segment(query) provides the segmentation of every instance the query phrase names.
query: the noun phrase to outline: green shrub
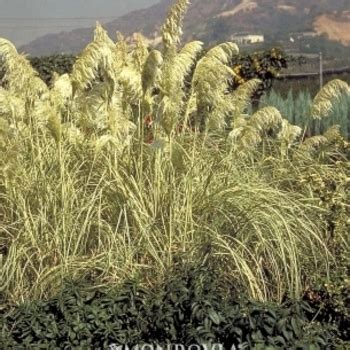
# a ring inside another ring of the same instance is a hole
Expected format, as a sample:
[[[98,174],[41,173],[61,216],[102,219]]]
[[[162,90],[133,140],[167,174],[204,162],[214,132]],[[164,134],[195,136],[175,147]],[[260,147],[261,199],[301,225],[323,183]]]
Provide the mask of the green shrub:
[[[237,293],[232,288],[230,294],[218,281],[216,272],[207,266],[183,268],[168,272],[170,277],[151,289],[145,289],[135,282],[129,282],[112,291],[92,290],[88,291],[81,286],[68,285],[57,297],[49,300],[24,304],[3,313],[1,343],[8,348],[24,349],[30,347],[56,349],[60,348],[73,349],[102,349],[111,344],[127,345],[132,346],[145,343],[165,345],[170,343],[188,345],[221,343],[227,350],[233,346],[251,349],[302,349],[326,349],[335,344],[336,327],[329,326],[326,321],[317,323],[309,321],[317,312],[305,302],[297,302],[287,301],[280,305],[272,303],[259,303],[237,297]]]
[[[337,254],[337,262],[333,269],[334,272],[330,281],[321,280],[306,292],[303,298],[310,306],[319,311],[313,316],[313,320],[323,323],[333,324],[338,330],[338,335],[341,340],[345,342],[350,342],[350,257],[345,249],[338,249]]]
[[[72,55],[56,54],[56,55],[37,57],[30,57],[29,60],[34,69],[39,73],[40,78],[48,84],[50,84],[52,80],[54,72],[60,75],[67,73],[71,73],[74,64],[76,60],[76,57]]]
[[[275,107],[267,106],[256,112],[247,114],[252,94],[261,85],[258,79],[249,80],[232,92],[231,82],[237,75],[231,65],[239,50],[233,42],[222,43],[203,54],[201,42],[195,41],[180,47],[181,24],[188,5],[188,0],[178,0],[171,10],[162,29],[163,50],[149,50],[146,43],[139,35],[134,45],[129,45],[120,35],[114,43],[101,26],[97,26],[93,41],[85,48],[69,74],[58,75],[48,87],[28,61],[6,39],[0,39],[0,57],[6,69],[4,88],[0,88],[0,262],[0,300],[2,304],[49,298],[60,290],[65,279],[90,281],[95,285],[113,285],[138,275],[143,285],[152,286],[168,272],[180,251],[191,256],[205,240],[213,246],[212,259],[225,278],[234,282],[237,289],[258,301],[280,301],[286,296],[301,298],[311,279],[330,276],[329,263],[335,260],[335,248],[343,245],[348,234],[346,184],[350,174],[347,155],[349,145],[334,128],[321,135],[304,140],[301,128],[290,124]],[[340,96],[350,93],[348,83],[337,80],[326,85],[312,104],[311,120],[318,121],[330,115]],[[318,183],[309,181],[310,177],[318,181],[319,173],[326,190],[318,191]],[[333,191],[333,179],[338,187]]]
[[[29,61],[34,69],[38,72],[41,79],[49,86],[52,82],[53,74],[56,73],[60,75],[67,73],[71,73],[74,64],[76,60],[76,57],[72,55],[56,54],[56,55],[37,57],[28,57]],[[5,73],[5,69],[2,64],[0,59],[0,86]]]

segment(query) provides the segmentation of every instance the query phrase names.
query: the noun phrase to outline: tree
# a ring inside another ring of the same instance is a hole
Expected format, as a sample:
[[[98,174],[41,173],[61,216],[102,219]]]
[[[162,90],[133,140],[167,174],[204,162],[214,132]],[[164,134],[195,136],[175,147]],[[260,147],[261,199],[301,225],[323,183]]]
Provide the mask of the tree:
[[[234,70],[238,77],[233,83],[233,89],[244,83],[252,79],[259,79],[261,83],[260,87],[255,91],[252,97],[252,102],[254,110],[258,108],[260,99],[265,92],[271,89],[274,80],[278,75],[282,69],[288,68],[287,58],[284,52],[277,48],[274,48],[268,51],[257,52],[252,54],[236,56],[232,63]]]

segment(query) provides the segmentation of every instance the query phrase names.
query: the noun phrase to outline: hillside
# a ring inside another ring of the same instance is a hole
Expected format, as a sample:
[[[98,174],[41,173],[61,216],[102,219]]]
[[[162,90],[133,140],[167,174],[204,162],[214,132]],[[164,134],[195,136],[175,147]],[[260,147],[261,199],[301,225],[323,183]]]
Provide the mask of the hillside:
[[[62,31],[71,31],[75,29],[90,27],[94,26],[97,18],[102,23],[106,23],[135,10],[148,7],[158,2],[158,0],[130,0],[126,1],[106,0],[62,0],[58,1],[38,0],[0,0],[0,36],[9,40],[17,46],[23,45],[50,33],[58,33]],[[97,2],[99,6],[95,6]]]
[[[350,47],[349,29],[350,19],[350,2],[346,0],[262,0],[258,1],[244,0],[193,0],[185,21],[184,40],[196,38],[201,40],[208,44],[229,39],[235,33],[247,32],[263,34],[267,43],[282,42],[288,40],[292,34],[304,32],[314,32],[327,38],[338,41],[341,45]],[[173,0],[165,0],[146,9],[135,11],[121,17],[105,25],[112,37],[119,31],[129,36],[136,32],[141,32],[154,44],[159,43],[159,29]],[[22,47],[21,50],[34,55],[43,55],[62,52],[71,53],[79,52],[92,38],[92,28],[86,28],[57,34],[46,35]]]

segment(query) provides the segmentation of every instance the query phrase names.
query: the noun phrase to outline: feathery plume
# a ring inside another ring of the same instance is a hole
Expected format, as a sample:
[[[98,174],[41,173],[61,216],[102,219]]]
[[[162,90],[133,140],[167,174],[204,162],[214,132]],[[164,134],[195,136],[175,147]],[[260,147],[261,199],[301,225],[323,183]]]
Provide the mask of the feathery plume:
[[[252,79],[248,81],[239,86],[233,93],[232,100],[233,98],[234,110],[234,118],[238,117],[242,114],[243,114],[245,109],[250,105],[252,96],[257,89],[258,89],[262,82],[258,79]]]
[[[296,139],[300,136],[302,132],[302,128],[299,128],[301,127],[295,125],[291,125],[286,119],[283,119],[281,129],[276,137],[286,143],[287,147],[289,148]]]
[[[266,135],[264,135],[268,130],[272,129],[277,130],[281,125],[283,120],[281,114],[276,108],[272,107],[265,107],[258,111],[248,118],[239,117],[235,120],[234,125],[234,129],[230,132],[229,136],[240,149],[244,150],[250,150],[254,149],[257,145],[261,143]]]
[[[327,138],[322,135],[317,135],[305,139],[301,145],[300,146],[300,147],[302,150],[311,151],[319,147],[328,143],[328,142]]]
[[[24,56],[19,54],[13,44],[6,39],[0,38],[0,59],[4,65],[5,71],[4,81],[6,89],[19,95],[32,99],[48,91],[45,83],[38,77],[38,73],[34,70],[29,62]]]
[[[155,85],[155,82],[159,79],[161,71],[161,67],[163,63],[163,58],[161,52],[157,50],[152,50],[148,55],[148,56],[143,67],[142,74],[142,86],[143,92],[144,94]]]
[[[161,93],[158,114],[157,112],[159,122],[166,131],[169,134],[180,120],[186,117],[186,112],[184,111],[186,102],[190,99],[190,94],[186,97],[185,81],[193,69],[197,60],[197,58],[202,49],[202,43],[198,41],[187,43],[180,51],[180,52],[172,56],[167,56],[162,67],[161,76],[159,85]]]
[[[172,51],[176,51],[176,48],[180,41],[182,34],[182,24],[184,16],[188,8],[189,4],[189,0],[177,0],[175,4],[171,8],[165,22],[162,27],[162,36],[164,48],[164,54],[166,55]]]
[[[139,33],[138,32],[135,36],[135,46],[131,53],[131,62],[133,66],[136,71],[141,73],[143,69],[145,62],[148,57],[148,50],[144,37]]]
[[[53,85],[50,91],[50,95],[52,103],[57,106],[58,109],[60,109],[67,104],[68,101],[72,98],[73,94],[73,88],[71,80],[69,75],[68,74],[64,74],[60,76],[56,74],[54,74],[53,79]]]
[[[84,90],[92,86],[92,84],[102,78],[110,83],[110,96],[113,92],[116,79],[116,68],[114,59],[115,51],[114,53],[115,47],[113,43],[109,38],[106,32],[98,25],[95,30],[95,37],[93,42],[92,42],[85,48],[73,67],[71,78],[74,92],[76,90]]]
[[[249,124],[261,133],[262,133],[270,129],[275,129],[279,128],[281,124],[283,119],[280,112],[274,107],[268,106],[270,107],[265,107],[259,110],[250,117]]]
[[[320,120],[324,118],[329,116],[333,109],[335,103],[344,95],[350,95],[350,90],[349,85],[345,82],[338,79],[335,79],[326,84],[319,92],[314,99],[311,109],[311,118],[315,120],[316,119]]]
[[[2,88],[0,88],[0,116],[6,119],[11,122],[23,120],[25,116],[25,101],[13,94],[13,93]]]
[[[205,126],[209,129],[215,129],[225,127],[226,124],[225,119],[226,115],[232,110],[232,99],[227,98],[228,81],[236,76],[232,68],[227,65],[231,60],[239,51],[237,45],[228,41],[211,49],[204,57],[199,60],[194,73],[192,84],[193,91],[196,95],[199,118],[196,122],[202,127]]]

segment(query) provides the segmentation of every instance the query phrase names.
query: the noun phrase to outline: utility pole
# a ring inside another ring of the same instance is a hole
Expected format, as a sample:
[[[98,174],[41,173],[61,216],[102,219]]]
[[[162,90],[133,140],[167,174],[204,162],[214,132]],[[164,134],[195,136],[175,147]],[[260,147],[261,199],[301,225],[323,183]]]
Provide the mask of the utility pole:
[[[320,77],[320,90],[322,89],[324,84],[323,79],[323,56],[321,51],[319,54],[320,72],[319,71]],[[314,127],[318,129],[319,130],[314,130],[314,134],[320,134],[323,132],[322,127],[321,120],[318,120],[314,126]]]
[[[323,85],[323,57],[322,52],[319,53],[320,65],[320,72],[319,70],[320,76],[320,89],[322,89]]]

